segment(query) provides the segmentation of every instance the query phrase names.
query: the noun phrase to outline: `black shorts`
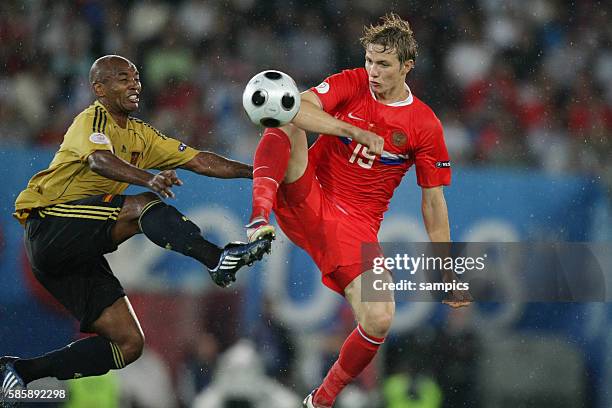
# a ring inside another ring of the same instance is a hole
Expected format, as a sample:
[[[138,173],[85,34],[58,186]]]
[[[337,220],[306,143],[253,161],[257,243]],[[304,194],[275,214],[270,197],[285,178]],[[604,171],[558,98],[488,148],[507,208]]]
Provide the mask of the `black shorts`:
[[[114,275],[104,255],[117,249],[111,238],[111,230],[116,221],[125,199],[124,195],[99,195],[33,210],[27,220],[25,228],[25,241],[26,251],[34,274],[40,283],[65,307],[80,321],[81,332],[91,332],[91,325],[101,314],[103,310],[125,295],[124,291],[119,281]]]

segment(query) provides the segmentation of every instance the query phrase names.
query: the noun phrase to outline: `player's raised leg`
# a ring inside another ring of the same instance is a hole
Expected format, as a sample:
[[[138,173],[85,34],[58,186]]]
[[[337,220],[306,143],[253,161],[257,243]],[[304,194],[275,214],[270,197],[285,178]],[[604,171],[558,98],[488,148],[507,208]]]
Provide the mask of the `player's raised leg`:
[[[343,388],[355,379],[367,366],[372,360],[383,343],[391,325],[395,311],[395,304],[390,293],[388,301],[380,302],[370,302],[362,301],[361,282],[360,275],[345,288],[345,297],[352,306],[358,325],[345,341],[340,351],[339,357],[327,374],[320,387],[303,402],[305,406],[311,408],[325,408],[332,407],[336,398]],[[386,271],[383,278],[391,282],[391,275]]]
[[[231,243],[221,248],[205,239],[201,234],[200,228],[174,207],[165,203],[156,195],[152,193],[143,193],[138,195],[126,197],[124,204],[111,233],[114,242],[118,244],[142,231],[148,239],[161,247],[175,251],[198,260],[207,267],[215,283],[220,286],[227,286],[236,279],[235,274],[243,265],[249,265],[255,261],[261,259],[264,253],[270,251],[270,243],[268,239],[250,243]]]
[[[126,197],[117,221],[112,230],[113,241],[118,244],[138,233],[143,232],[147,238],[159,246],[178,252],[196,259],[211,269],[217,265],[222,249],[216,245],[208,241],[202,236],[199,228],[184,215],[174,207],[163,202],[156,194],[149,192]]]
[[[280,183],[291,183],[297,180],[304,174],[308,161],[308,149],[306,133],[292,124],[278,128],[266,128],[255,152],[253,168],[253,196],[252,211],[249,223],[247,227],[247,238],[252,242],[264,236],[273,235],[275,230],[269,224],[269,219]]]

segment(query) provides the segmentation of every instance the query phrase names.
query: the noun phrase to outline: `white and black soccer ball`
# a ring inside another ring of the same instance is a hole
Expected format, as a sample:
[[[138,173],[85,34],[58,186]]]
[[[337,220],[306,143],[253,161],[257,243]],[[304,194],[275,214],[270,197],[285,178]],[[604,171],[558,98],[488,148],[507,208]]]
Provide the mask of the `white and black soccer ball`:
[[[297,114],[299,110],[301,100],[299,91],[295,82],[290,76],[282,72],[274,70],[266,70],[255,75],[248,83],[243,93],[243,106],[250,120],[255,124],[267,127],[277,127],[282,126],[290,122]]]

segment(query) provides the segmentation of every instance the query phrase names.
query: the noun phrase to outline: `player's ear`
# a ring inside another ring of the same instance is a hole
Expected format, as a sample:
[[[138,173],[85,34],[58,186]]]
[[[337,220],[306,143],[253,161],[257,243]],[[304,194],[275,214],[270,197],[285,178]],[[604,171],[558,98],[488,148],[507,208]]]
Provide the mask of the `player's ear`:
[[[407,74],[408,73],[413,69],[415,64],[413,59],[408,59],[410,60],[405,61],[402,66],[402,70]]]
[[[95,82],[92,86],[92,89],[96,97],[104,97],[105,95],[105,91],[104,86],[103,84],[99,82]]]

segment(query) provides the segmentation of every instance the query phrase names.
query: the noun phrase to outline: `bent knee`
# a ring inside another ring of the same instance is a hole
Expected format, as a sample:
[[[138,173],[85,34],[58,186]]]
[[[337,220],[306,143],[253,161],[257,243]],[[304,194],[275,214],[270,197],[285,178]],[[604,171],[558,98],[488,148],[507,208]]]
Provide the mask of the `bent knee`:
[[[134,195],[130,195],[126,196],[125,202],[134,205],[139,205],[143,206],[147,204],[152,201],[161,200],[160,196],[155,193],[151,192],[144,192]]]
[[[160,196],[159,197],[156,193],[150,192],[145,192],[129,197],[133,199],[135,204],[139,207],[139,211],[143,211],[141,210],[148,204],[153,201],[158,201],[162,200]]]
[[[385,337],[388,333],[392,324],[394,316],[394,311],[391,307],[367,312],[362,317],[360,323],[362,327],[369,335],[377,337]]]
[[[306,132],[302,129],[290,123],[279,128],[288,135],[290,139],[303,136],[306,137]]]
[[[120,213],[120,219],[127,221],[133,221],[139,218],[143,210],[147,205],[153,201],[157,201],[162,199],[156,194],[151,192],[145,192],[140,194],[134,195],[126,196],[122,209]]]
[[[144,348],[145,341],[143,332],[138,331],[132,331],[120,340],[122,341],[115,342],[118,346],[121,351],[123,359],[123,362],[127,365],[135,361],[142,355]]]

